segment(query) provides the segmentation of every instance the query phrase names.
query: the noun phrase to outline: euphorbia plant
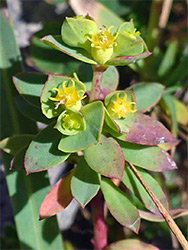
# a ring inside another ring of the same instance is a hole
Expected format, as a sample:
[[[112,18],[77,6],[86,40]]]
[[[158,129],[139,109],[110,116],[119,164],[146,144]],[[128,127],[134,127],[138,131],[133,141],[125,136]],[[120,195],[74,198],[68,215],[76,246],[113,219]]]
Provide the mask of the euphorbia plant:
[[[47,75],[20,73],[14,77],[14,84],[22,96],[35,110],[37,121],[42,121],[48,125],[31,140],[31,136],[26,136],[7,138],[1,142],[1,148],[6,151],[10,151],[11,145],[22,139],[18,147],[24,150],[24,158],[22,150],[17,150],[12,164],[12,168],[18,158],[23,161],[27,174],[46,170],[67,160],[76,159],[75,167],[59,180],[47,195],[40,208],[39,214],[41,219],[55,215],[69,205],[73,197],[83,209],[91,200],[92,211],[94,224],[94,237],[92,241],[95,249],[101,249],[107,246],[107,229],[104,216],[104,201],[114,218],[122,225],[138,234],[140,224],[140,217],[154,216],[163,219],[155,203],[155,196],[157,196],[164,209],[169,210],[169,204],[164,194],[156,180],[147,171],[163,172],[177,168],[174,161],[167,151],[179,143],[160,122],[144,113],[157,104],[162,94],[164,87],[159,83],[146,84],[142,83],[133,85],[129,88],[124,90],[117,90],[117,83],[118,75],[114,66],[122,66],[133,63],[150,55],[145,43],[134,27],[133,21],[122,23],[116,30],[113,26],[98,28],[94,20],[89,17],[78,16],[73,18],[66,18],[62,26],[62,36],[45,36],[41,41],[81,61],[92,65],[93,73],[93,79],[91,85],[85,84],[79,78],[79,73],[72,76],[67,76],[51,74]],[[134,204],[121,188],[121,183],[127,187],[143,204],[148,212],[138,210]],[[153,190],[154,196],[147,189],[144,182]],[[29,83],[32,76],[32,85]]]

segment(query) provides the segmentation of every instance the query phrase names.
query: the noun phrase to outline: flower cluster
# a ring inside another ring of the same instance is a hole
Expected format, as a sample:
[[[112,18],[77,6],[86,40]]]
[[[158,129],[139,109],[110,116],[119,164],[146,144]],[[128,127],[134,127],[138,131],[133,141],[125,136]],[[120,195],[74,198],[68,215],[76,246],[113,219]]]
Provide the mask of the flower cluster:
[[[76,80],[70,79],[70,80],[67,84],[67,80],[63,81],[62,85],[62,88],[58,88],[56,87],[52,88],[52,91],[56,91],[56,95],[55,97],[49,96],[48,99],[54,102],[54,109],[57,110],[61,107],[63,110],[58,117],[56,126],[55,127],[63,134],[68,135],[72,135],[84,130],[85,130],[85,122],[83,118],[83,115],[78,111],[80,111],[82,106],[82,102],[81,102],[86,96],[85,94],[84,96],[85,90],[81,89],[76,90],[75,81]],[[71,85],[69,86],[70,81],[71,81]],[[77,81],[76,84],[77,86]]]

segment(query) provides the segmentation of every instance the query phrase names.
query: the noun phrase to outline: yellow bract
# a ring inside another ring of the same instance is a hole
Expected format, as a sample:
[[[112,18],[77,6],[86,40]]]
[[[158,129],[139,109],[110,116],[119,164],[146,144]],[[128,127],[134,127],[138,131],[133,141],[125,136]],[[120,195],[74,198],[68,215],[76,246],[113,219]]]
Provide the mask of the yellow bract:
[[[83,90],[75,90],[75,83],[71,78],[72,84],[72,86],[68,87],[65,86],[66,81],[64,81],[62,85],[62,89],[54,88],[51,90],[56,90],[57,92],[57,93],[56,97],[49,97],[50,100],[55,101],[56,101],[56,105],[55,109],[56,109],[60,106],[58,105],[64,105],[66,110],[67,109],[72,108],[78,111],[81,107],[81,100],[85,98],[87,96],[83,96],[84,92]]]
[[[126,117],[128,113],[132,113],[136,112],[136,103],[134,102],[126,102],[127,98],[126,92],[123,98],[118,97],[120,96],[119,95],[118,93],[116,101],[111,102],[108,106],[107,109],[111,116],[115,119],[126,118]]]

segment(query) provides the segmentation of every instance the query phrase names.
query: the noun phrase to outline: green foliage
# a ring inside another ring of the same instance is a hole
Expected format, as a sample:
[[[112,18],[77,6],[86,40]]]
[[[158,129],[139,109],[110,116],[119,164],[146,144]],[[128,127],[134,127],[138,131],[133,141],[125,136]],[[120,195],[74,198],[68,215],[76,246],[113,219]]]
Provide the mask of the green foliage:
[[[15,156],[11,161],[5,157],[5,164],[14,170],[22,171],[9,173],[7,179],[10,194],[14,205],[15,219],[22,250],[25,246],[35,249],[62,249],[62,244],[58,234],[57,225],[54,218],[44,221],[38,222],[36,218],[40,207],[39,216],[41,220],[52,216],[65,209],[70,203],[73,197],[83,209],[89,202],[98,198],[101,191],[108,208],[113,217],[122,225],[137,233],[140,228],[140,218],[150,221],[164,221],[162,217],[150,196],[129,166],[129,162],[135,165],[138,172],[171,215],[175,218],[188,214],[186,209],[169,209],[168,199],[162,190],[156,178],[144,169],[154,172],[166,172],[177,168],[175,161],[167,151],[177,145],[178,126],[186,126],[188,122],[186,118],[188,113],[187,108],[183,103],[173,97],[172,92],[178,88],[178,83],[185,79],[186,51],[179,53],[179,44],[177,40],[170,40],[167,44],[167,48],[164,53],[160,48],[155,47],[152,59],[141,60],[151,55],[139,31],[135,29],[133,20],[126,22],[101,4],[93,2],[96,9],[95,16],[79,16],[66,18],[62,25],[55,23],[45,24],[42,30],[35,34],[30,50],[30,58],[37,68],[44,73],[26,72],[21,72],[20,58],[13,32],[6,18],[2,14],[3,31],[10,44],[2,38],[2,56],[1,65],[4,83],[1,90],[7,94],[3,98],[3,114],[7,113],[11,120],[3,119],[3,139],[0,143],[0,149]],[[68,160],[76,165],[49,190],[46,172],[36,173],[51,168]],[[121,90],[119,85],[119,74],[116,66],[128,65],[140,75],[142,82],[135,83]],[[125,5],[120,1],[115,1],[109,5],[119,13],[124,15],[132,9],[134,4]],[[105,249],[117,249],[123,247],[135,246],[141,249],[143,243],[139,241],[129,242],[127,240],[110,245]],[[170,117],[172,134],[161,122],[159,112]],[[45,128],[37,132],[36,122],[41,122],[45,124]],[[145,245],[145,249],[156,249],[150,245]],[[177,66],[177,57],[182,58]],[[10,75],[13,77],[14,89]],[[12,131],[8,130],[10,122]],[[49,1],[55,4],[60,1]],[[27,174],[34,173],[26,177],[24,170]],[[106,4],[105,0],[98,1]],[[46,194],[44,201],[39,205]],[[98,23],[102,28],[98,29]],[[22,197],[21,203],[18,197]],[[155,38],[152,42],[154,47]],[[137,20],[139,15],[135,15]]]

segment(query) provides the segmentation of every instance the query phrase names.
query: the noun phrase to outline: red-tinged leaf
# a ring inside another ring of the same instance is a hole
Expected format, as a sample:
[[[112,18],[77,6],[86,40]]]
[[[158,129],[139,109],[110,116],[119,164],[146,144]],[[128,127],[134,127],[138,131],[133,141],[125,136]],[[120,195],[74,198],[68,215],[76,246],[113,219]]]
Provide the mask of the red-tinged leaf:
[[[120,126],[121,131],[123,134],[119,136],[118,135],[118,139],[129,142],[138,144],[147,145],[152,145],[150,146],[166,143],[175,143],[178,141],[171,134],[164,126],[164,125],[155,119],[149,116],[145,115],[141,113],[136,113],[129,117],[128,117],[120,122],[116,121],[119,126]]]
[[[105,250],[121,250],[119,249],[124,250],[122,249],[127,250],[159,250],[158,248],[150,244],[148,244],[136,239],[130,239],[126,240],[122,240],[117,242],[115,242],[105,248]]]
[[[134,56],[131,56],[117,57],[109,60],[105,65],[118,66],[124,66],[129,64],[134,63],[139,60],[143,59],[151,55],[153,53],[149,52],[145,52]]]
[[[58,213],[68,206],[68,205],[71,201],[73,197],[71,191],[70,185],[71,179],[73,175],[75,170],[74,169],[70,171],[69,170],[68,174],[61,178],[50,191],[46,196],[42,203],[40,207],[39,214],[40,221],[41,220],[50,217]]]
[[[142,218],[149,221],[156,222],[163,222],[165,221],[163,217],[159,214],[156,214],[139,210],[139,211],[141,218]],[[169,214],[171,215],[173,219],[183,216],[187,216],[188,214],[188,209],[184,208],[177,208],[179,209],[175,209],[169,210]]]

